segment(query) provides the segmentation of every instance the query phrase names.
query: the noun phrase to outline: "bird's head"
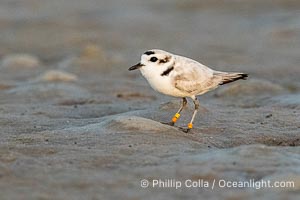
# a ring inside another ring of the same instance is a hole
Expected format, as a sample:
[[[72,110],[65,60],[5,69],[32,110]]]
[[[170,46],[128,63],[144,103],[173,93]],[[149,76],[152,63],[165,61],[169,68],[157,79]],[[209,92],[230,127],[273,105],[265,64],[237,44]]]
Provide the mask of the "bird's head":
[[[139,69],[141,70],[143,74],[148,73],[157,74],[161,74],[166,70],[174,65],[174,56],[170,53],[162,50],[156,49],[152,49],[154,50],[149,50],[144,53],[141,57],[141,61],[137,64],[129,68],[130,72],[132,70]]]

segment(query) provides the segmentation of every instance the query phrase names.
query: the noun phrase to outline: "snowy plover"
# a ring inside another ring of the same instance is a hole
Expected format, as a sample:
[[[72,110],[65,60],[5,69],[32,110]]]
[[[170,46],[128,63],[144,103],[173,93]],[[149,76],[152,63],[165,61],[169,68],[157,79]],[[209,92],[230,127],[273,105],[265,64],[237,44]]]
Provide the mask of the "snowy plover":
[[[193,122],[199,107],[199,103],[196,96],[203,94],[218,87],[220,85],[226,84],[241,79],[245,79],[249,76],[244,73],[230,73],[213,70],[198,62],[188,58],[157,49],[153,49],[145,52],[141,57],[141,62],[129,68],[130,70],[140,69],[141,73],[147,80],[153,89],[166,95],[177,97],[181,97],[183,100],[179,109],[172,119],[172,121],[168,124],[173,126],[180,116],[181,112],[187,103],[186,97],[190,97],[192,99],[195,106],[193,114],[190,123],[188,123],[187,128],[183,131],[188,132],[193,126]]]

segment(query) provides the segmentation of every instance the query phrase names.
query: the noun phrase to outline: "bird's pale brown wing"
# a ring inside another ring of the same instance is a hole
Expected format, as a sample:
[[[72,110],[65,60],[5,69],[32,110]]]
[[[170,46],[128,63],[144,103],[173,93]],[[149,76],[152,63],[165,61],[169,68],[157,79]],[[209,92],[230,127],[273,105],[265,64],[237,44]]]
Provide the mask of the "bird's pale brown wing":
[[[213,71],[208,68],[205,66],[202,67],[202,65],[198,66],[197,64],[195,67],[195,63],[186,63],[185,62],[186,66],[182,66],[176,67],[176,74],[174,77],[174,86],[180,91],[195,95],[199,94],[204,93],[214,88],[218,85],[214,80],[213,75]]]

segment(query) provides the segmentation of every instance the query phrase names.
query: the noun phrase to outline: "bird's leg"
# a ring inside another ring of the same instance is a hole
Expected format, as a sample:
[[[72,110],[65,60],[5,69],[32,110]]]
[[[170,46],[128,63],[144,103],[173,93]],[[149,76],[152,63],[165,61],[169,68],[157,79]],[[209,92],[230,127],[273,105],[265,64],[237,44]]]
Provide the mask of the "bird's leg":
[[[173,117],[171,122],[167,123],[164,123],[172,126],[174,126],[174,125],[179,118],[180,118],[180,114],[183,109],[187,104],[187,101],[185,97],[182,98],[182,103],[180,108],[179,109]]]
[[[186,106],[187,102],[186,98],[184,97],[181,99],[183,100],[181,106],[175,115],[173,116],[171,124],[172,122],[173,124],[173,126],[180,117],[180,114],[184,107]]]
[[[189,132],[189,130],[193,128],[193,122],[196,115],[198,111],[199,107],[199,105],[200,105],[198,100],[195,96],[195,98],[193,98],[193,102],[195,106],[194,112],[191,120],[189,124],[188,122],[188,128],[183,130],[185,131],[183,132]]]

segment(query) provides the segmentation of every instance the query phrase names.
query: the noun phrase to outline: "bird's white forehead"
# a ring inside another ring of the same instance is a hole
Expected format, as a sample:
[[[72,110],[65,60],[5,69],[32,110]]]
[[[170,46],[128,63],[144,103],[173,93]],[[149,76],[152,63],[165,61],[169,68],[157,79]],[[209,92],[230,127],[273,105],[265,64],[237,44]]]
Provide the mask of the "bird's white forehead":
[[[142,60],[146,60],[150,58],[148,57],[152,57],[154,56],[158,58],[158,59],[162,59],[168,56],[171,56],[172,54],[168,52],[158,49],[150,49],[152,50],[148,50],[142,54],[141,58]]]
[[[150,49],[152,50],[148,50],[143,54],[148,55],[154,54],[152,55],[161,54],[163,55],[170,54],[169,52],[163,50],[157,49]]]

